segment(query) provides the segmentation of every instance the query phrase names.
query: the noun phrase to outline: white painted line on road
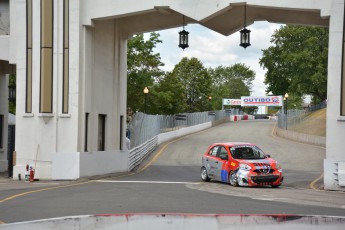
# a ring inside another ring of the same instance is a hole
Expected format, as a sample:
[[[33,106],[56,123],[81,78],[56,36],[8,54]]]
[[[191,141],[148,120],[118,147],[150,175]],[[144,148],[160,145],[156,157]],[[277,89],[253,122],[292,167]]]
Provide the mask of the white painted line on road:
[[[110,180],[98,180],[95,182],[108,183],[138,183],[155,184],[195,184],[200,184],[203,182],[176,182],[160,181],[126,181]]]
[[[259,197],[255,198],[251,198],[255,200],[271,201],[277,201],[288,200],[292,200],[288,198],[270,198],[266,197],[268,198],[262,197]]]
[[[43,182],[33,182],[30,184],[35,185],[60,185],[60,183],[56,183],[46,182],[47,183]]]

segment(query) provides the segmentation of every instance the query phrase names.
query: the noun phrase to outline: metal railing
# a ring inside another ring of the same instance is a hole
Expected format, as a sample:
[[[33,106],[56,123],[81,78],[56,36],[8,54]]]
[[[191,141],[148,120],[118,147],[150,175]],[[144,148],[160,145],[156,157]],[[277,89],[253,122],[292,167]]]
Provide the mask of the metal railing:
[[[204,112],[190,113],[184,113],[172,115],[149,115],[139,112],[133,116],[131,121],[128,126],[129,135],[130,141],[130,145],[131,149],[136,147],[142,144],[158,135],[158,134],[176,130],[182,128],[196,125],[212,121],[220,120],[231,115],[239,115],[244,113],[238,109],[232,109],[230,110],[208,111]]]
[[[307,111],[310,112],[325,108],[327,107],[327,100],[324,101],[316,105],[312,105],[306,108]]]
[[[310,106],[304,109],[294,109],[285,111],[281,111],[277,114],[278,120],[277,124],[279,128],[289,130],[296,131],[296,127],[303,121],[303,122],[308,123],[308,116],[307,116],[310,112],[322,109],[327,107],[327,102],[323,102],[317,105]],[[308,133],[306,129],[303,133]]]
[[[130,139],[130,147],[128,163],[128,171],[132,171],[134,168],[138,167],[147,156],[154,151],[158,144],[158,136],[160,133],[164,133],[190,126],[193,126],[209,122],[221,120],[232,115],[244,115],[239,109],[232,109],[230,110],[213,111],[193,113],[184,113],[173,115],[149,115],[142,113],[136,113],[132,120],[128,126],[128,136]]]

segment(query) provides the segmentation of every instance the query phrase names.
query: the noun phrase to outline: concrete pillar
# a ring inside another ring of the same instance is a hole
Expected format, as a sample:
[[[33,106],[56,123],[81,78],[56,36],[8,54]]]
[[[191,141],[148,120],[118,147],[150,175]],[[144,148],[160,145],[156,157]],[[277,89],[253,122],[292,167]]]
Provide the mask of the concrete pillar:
[[[332,190],[345,190],[345,168],[342,168],[345,161],[344,143],[345,137],[345,117],[341,116],[341,89],[340,84],[342,75],[341,71],[342,67],[342,52],[343,36],[344,6],[344,0],[332,0],[331,13],[329,29],[329,45],[328,68],[328,96],[327,115],[326,158],[324,161],[324,183],[325,189]]]

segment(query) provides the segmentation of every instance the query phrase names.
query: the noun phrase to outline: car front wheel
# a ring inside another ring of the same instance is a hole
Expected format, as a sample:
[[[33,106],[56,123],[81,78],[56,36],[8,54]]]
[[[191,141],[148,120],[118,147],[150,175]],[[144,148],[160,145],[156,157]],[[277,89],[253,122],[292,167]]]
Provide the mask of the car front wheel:
[[[231,185],[235,187],[238,186],[237,175],[236,176],[236,171],[231,171],[229,175],[229,182]]]
[[[209,182],[210,180],[210,178],[208,176],[207,171],[205,167],[202,167],[201,170],[201,177],[202,181]]]

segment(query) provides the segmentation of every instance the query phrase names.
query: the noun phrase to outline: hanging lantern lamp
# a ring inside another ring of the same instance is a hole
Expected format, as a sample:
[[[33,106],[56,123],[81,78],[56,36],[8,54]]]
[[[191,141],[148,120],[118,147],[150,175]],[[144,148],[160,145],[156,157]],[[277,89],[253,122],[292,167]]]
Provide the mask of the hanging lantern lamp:
[[[244,11],[244,27],[240,32],[240,46],[244,47],[245,48],[246,48],[251,45],[250,42],[250,33],[251,31],[247,29],[246,28],[246,6],[245,4]]]
[[[179,32],[179,44],[178,46],[184,50],[184,49],[189,47],[188,42],[188,38],[189,32],[184,29],[185,22],[184,21],[184,15],[183,18],[183,30]]]

